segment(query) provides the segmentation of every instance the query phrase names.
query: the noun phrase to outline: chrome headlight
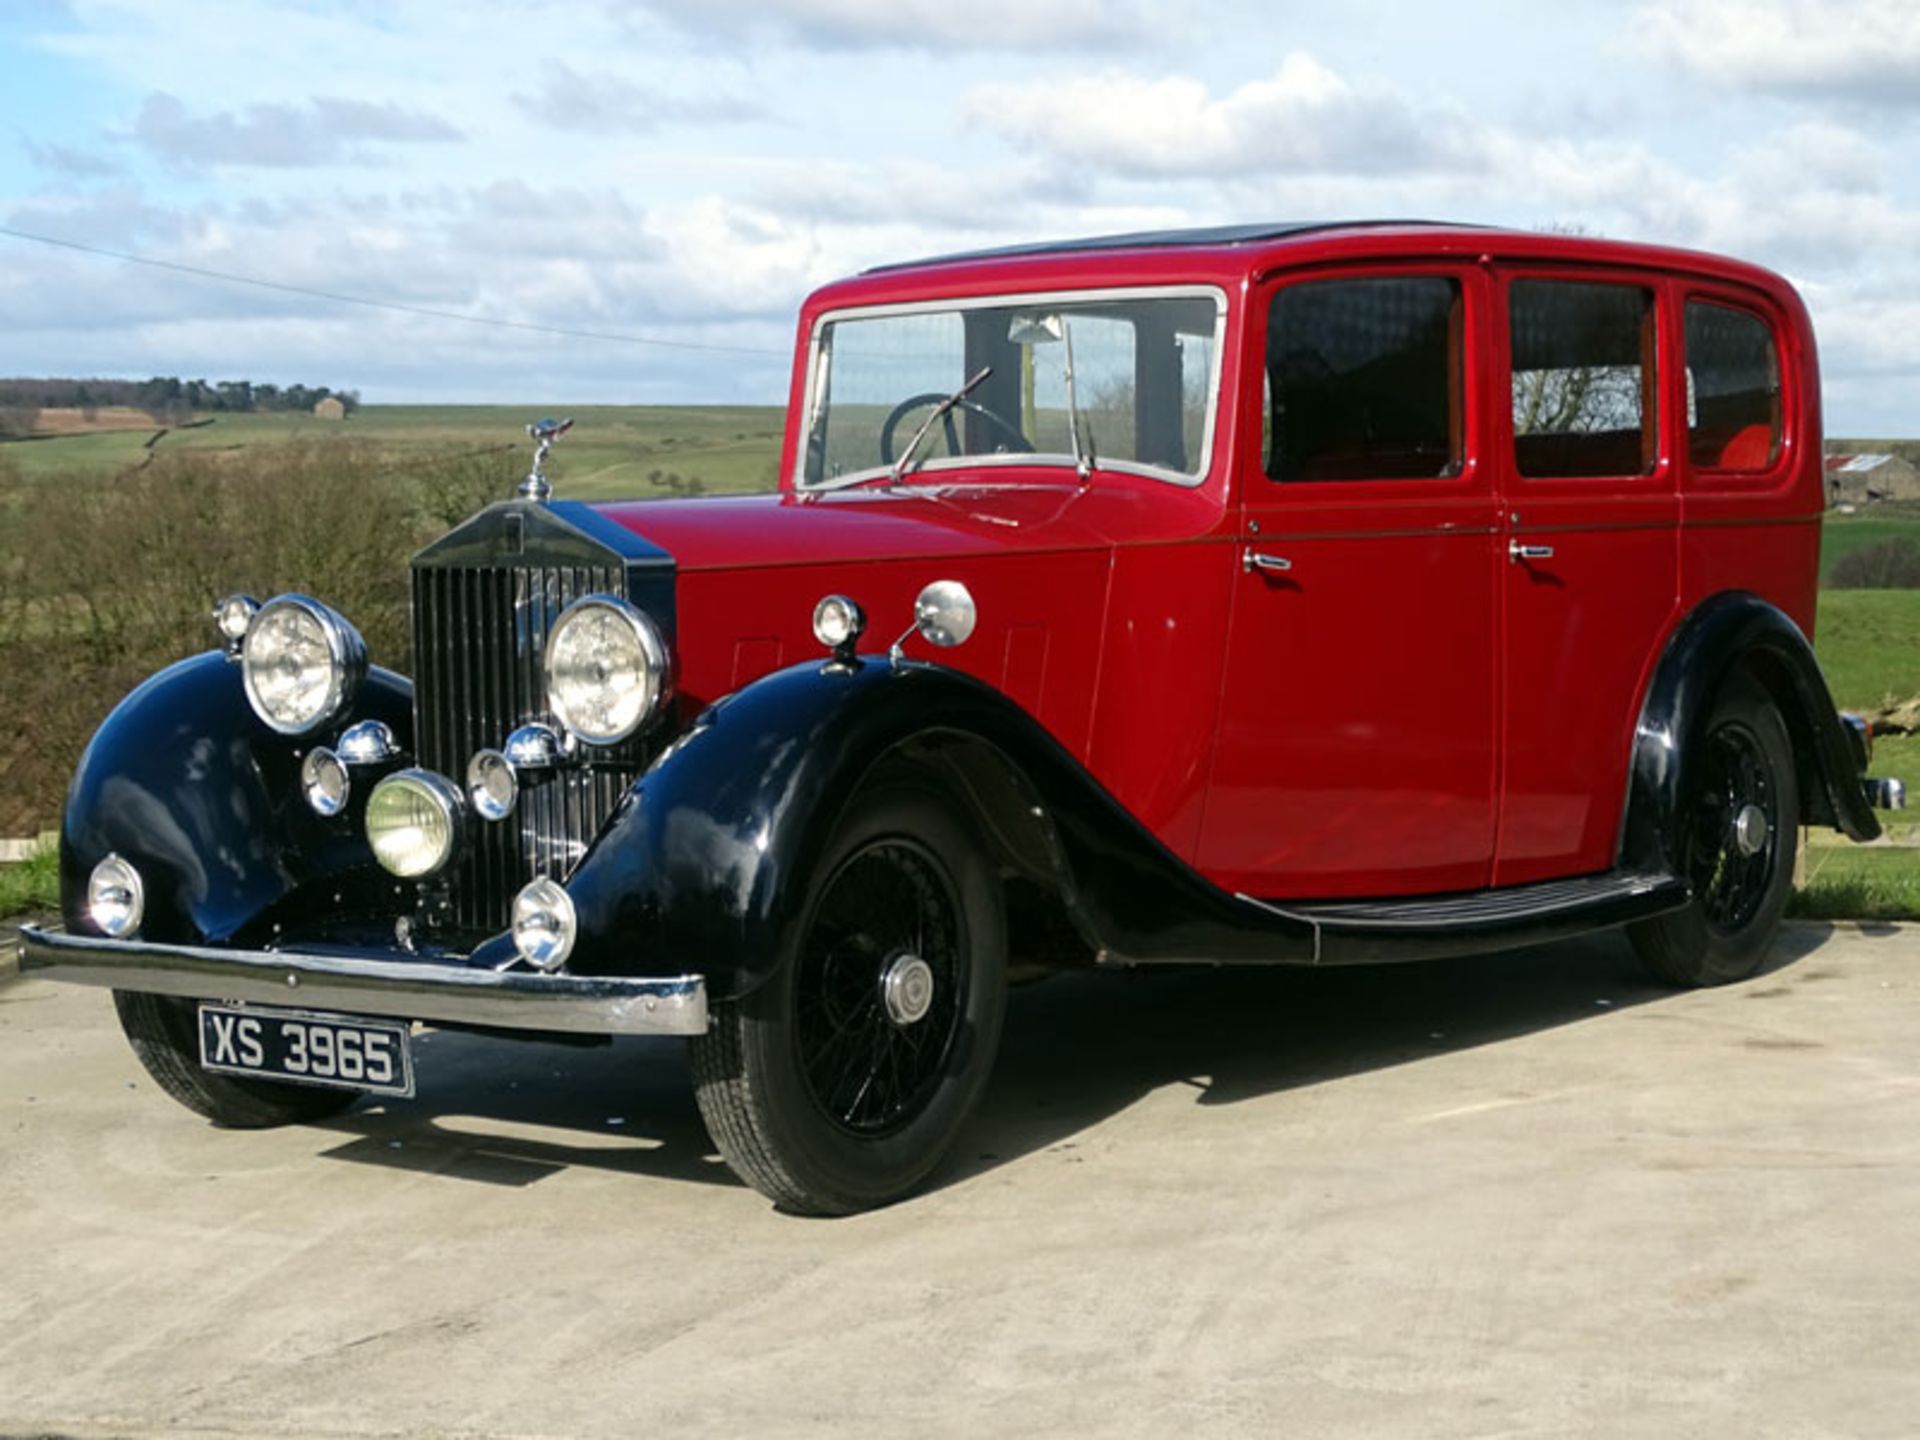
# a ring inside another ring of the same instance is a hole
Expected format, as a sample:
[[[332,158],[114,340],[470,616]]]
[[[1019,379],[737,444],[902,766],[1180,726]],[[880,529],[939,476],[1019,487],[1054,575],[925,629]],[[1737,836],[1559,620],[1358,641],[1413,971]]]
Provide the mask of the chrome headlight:
[[[450,781],[427,770],[409,769],[387,776],[377,783],[368,797],[365,822],[367,836],[378,862],[392,874],[415,880],[435,874],[453,858],[460,840],[465,813],[463,796]]]
[[[655,624],[637,608],[615,597],[596,594],[573,603],[557,620],[547,641],[545,664],[549,707],[567,730],[586,742],[607,746],[628,737],[659,709],[671,690],[666,646]]]
[[[302,734],[339,717],[349,704],[367,666],[365,643],[351,624],[319,601],[291,593],[269,601],[252,616],[241,649],[244,686],[250,705],[263,722],[280,734]]]

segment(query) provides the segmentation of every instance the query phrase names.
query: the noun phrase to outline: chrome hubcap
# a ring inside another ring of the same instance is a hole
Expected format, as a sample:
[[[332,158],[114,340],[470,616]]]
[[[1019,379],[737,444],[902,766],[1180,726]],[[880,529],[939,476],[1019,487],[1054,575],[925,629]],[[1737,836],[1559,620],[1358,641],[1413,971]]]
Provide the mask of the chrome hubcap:
[[[925,1018],[932,1006],[934,997],[934,976],[932,968],[922,958],[909,954],[902,954],[891,961],[882,973],[881,982],[882,999],[889,1019],[897,1026],[906,1027]]]
[[[1734,820],[1734,840],[1741,854],[1750,857],[1758,853],[1765,845],[1768,838],[1768,823],[1764,811],[1757,805],[1748,803],[1739,810]]]

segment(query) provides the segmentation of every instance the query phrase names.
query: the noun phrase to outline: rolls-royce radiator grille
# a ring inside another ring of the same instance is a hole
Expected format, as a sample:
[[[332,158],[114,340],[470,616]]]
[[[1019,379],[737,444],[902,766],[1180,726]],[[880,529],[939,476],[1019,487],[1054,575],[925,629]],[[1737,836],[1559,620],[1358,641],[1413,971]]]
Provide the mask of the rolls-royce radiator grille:
[[[412,579],[416,738],[420,763],[464,786],[467,763],[479,748],[500,748],[515,726],[546,716],[543,666],[546,637],[561,611],[574,600],[591,593],[624,594],[623,571],[617,566],[433,566],[416,566]],[[595,752],[589,765],[527,780],[513,814],[494,824],[470,815],[468,842],[450,874],[452,922],[464,928],[499,930],[509,922],[512,896],[538,874],[561,878],[570,872],[643,765],[637,741]]]

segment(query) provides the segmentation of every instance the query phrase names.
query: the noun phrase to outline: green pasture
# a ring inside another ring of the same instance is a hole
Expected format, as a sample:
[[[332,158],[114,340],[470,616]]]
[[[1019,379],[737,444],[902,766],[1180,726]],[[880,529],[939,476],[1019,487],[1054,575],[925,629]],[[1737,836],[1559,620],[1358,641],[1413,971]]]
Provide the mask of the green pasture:
[[[1841,708],[1866,709],[1891,700],[1903,700],[1920,694],[1920,590],[1824,590],[1819,594],[1815,648],[1836,702]]]
[[[254,446],[355,441],[392,451],[400,464],[409,450],[512,448],[531,454],[525,423],[543,413],[574,417],[575,429],[558,444],[548,470],[560,495],[590,499],[655,497],[698,488],[707,494],[773,488],[784,421],[784,407],[724,406],[655,407],[651,406],[364,406],[345,421],[325,421],[306,415],[271,413],[211,417],[210,423],[168,430],[154,445],[155,451],[236,451]],[[27,478],[115,472],[144,462],[152,430],[99,433],[8,443],[4,455]]]
[[[1873,920],[1920,918],[1920,849],[1896,846],[1857,846],[1844,843],[1809,845],[1804,885],[1789,901],[1788,914],[1799,918]]]
[[[1890,540],[1905,539],[1920,545],[1920,504],[1887,504],[1849,515],[1830,513],[1826,516],[1822,530],[1821,567],[1823,576],[1830,573],[1835,562],[1855,550]]]
[[[36,850],[30,858],[22,862],[0,864],[0,920],[26,911],[57,908],[59,902],[58,859],[57,848],[49,843]]]

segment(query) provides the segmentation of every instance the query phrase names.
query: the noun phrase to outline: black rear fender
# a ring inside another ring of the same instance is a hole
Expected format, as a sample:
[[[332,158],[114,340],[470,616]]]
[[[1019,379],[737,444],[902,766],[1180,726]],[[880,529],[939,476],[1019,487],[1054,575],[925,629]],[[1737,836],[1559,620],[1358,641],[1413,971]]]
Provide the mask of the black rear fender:
[[[1766,689],[1783,717],[1792,738],[1804,820],[1811,824],[1831,825],[1857,841],[1875,838],[1881,829],[1861,787],[1856,746],[1838,715],[1809,641],[1789,616],[1759,596],[1728,591],[1703,602],[1674,630],[1648,689],[1636,731],[1620,852],[1622,867],[1679,873],[1678,831],[1690,757],[1697,753],[1696,738],[1722,687],[1737,674],[1749,675]]]

